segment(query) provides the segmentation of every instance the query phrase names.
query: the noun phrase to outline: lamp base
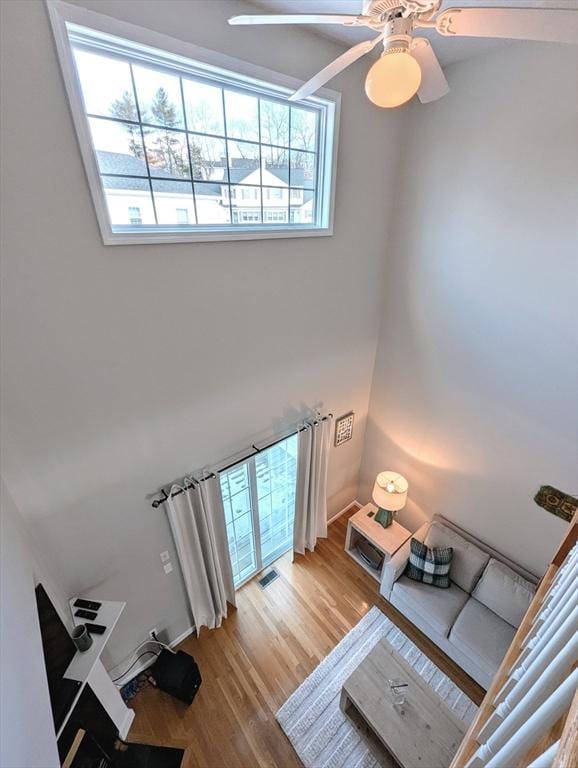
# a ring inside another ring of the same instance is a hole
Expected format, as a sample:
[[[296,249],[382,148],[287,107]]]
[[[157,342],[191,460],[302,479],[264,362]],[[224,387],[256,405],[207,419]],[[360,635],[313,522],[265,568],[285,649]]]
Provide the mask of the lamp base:
[[[374,518],[375,522],[379,523],[383,528],[387,528],[392,524],[393,518],[393,512],[389,510],[384,509],[380,507]]]

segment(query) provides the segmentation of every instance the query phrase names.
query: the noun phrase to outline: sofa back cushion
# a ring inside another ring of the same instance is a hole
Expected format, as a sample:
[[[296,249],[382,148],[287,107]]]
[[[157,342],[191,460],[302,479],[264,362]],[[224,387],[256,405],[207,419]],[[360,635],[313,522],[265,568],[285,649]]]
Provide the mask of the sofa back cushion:
[[[526,612],[534,595],[536,587],[506,565],[492,558],[488,564],[475,588],[472,596],[512,626],[517,628]]]
[[[446,548],[450,547],[454,550],[450,574],[450,579],[470,595],[490,559],[489,555],[451,529],[437,521],[433,521],[429,529],[424,542],[428,548]]]

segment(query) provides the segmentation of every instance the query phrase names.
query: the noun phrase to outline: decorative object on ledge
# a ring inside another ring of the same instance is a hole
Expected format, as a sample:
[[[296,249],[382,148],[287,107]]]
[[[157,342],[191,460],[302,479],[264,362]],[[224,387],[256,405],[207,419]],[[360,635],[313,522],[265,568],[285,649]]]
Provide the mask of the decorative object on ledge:
[[[351,412],[336,419],[335,426],[335,446],[338,446],[352,438],[354,418],[354,412]]]
[[[93,645],[93,639],[88,631],[87,626],[83,624],[79,624],[73,629],[71,637],[74,644],[79,652],[85,652]]]
[[[534,498],[534,500],[538,505],[567,522],[571,522],[573,516],[578,509],[578,499],[551,486],[541,486],[538,492]]]
[[[379,508],[374,520],[385,528],[391,525],[394,513],[402,509],[406,504],[408,489],[408,483],[406,479],[397,472],[389,471],[385,471],[378,474],[374,486],[372,494],[372,499]]]

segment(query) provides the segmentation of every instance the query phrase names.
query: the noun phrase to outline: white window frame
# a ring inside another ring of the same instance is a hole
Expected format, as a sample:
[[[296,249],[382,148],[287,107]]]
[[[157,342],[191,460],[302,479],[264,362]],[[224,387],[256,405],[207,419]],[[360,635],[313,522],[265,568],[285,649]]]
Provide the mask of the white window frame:
[[[318,224],[280,226],[257,224],[248,228],[246,224],[236,229],[234,224],[196,226],[194,230],[164,226],[147,231],[114,231],[111,223],[84,107],[80,84],[66,28],[67,22],[129,41],[135,49],[154,48],[156,55],[166,53],[168,66],[174,66],[181,59],[184,69],[188,60],[193,60],[197,69],[205,68],[208,73],[226,78],[233,88],[235,83],[245,88],[249,87],[284,100],[301,85],[301,81],[289,76],[138,26],[58,0],[46,0],[71,111],[104,245],[117,245],[203,242],[322,236],[331,236],[333,231],[335,186],[341,93],[325,88],[321,89],[313,96],[295,104],[323,107],[320,135],[324,137],[322,150],[320,141],[318,178],[320,215]]]

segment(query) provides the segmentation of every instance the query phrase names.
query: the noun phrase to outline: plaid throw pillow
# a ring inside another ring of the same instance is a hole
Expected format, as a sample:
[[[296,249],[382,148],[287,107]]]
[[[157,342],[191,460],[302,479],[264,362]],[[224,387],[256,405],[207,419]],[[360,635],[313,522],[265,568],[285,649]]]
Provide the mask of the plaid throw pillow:
[[[441,588],[449,588],[450,584],[449,574],[453,555],[453,548],[429,548],[424,544],[412,537],[410,544],[410,555],[405,574],[411,579]]]

